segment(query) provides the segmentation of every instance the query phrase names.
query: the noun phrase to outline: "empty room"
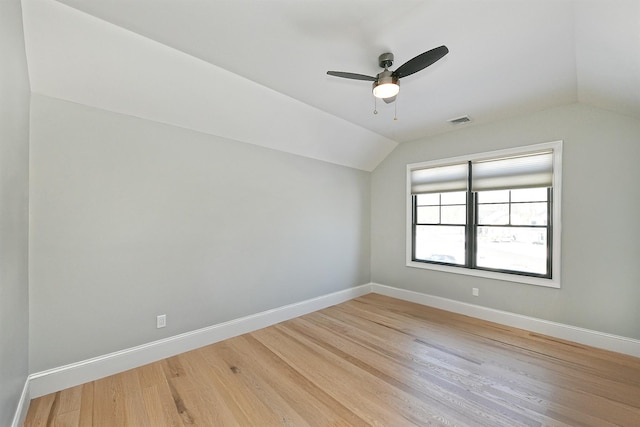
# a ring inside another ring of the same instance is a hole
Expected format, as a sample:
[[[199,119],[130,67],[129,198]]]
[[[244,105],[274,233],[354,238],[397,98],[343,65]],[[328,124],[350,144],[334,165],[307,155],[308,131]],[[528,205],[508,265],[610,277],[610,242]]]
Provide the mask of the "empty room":
[[[475,426],[640,426],[640,0],[238,0],[0,0],[0,426]]]

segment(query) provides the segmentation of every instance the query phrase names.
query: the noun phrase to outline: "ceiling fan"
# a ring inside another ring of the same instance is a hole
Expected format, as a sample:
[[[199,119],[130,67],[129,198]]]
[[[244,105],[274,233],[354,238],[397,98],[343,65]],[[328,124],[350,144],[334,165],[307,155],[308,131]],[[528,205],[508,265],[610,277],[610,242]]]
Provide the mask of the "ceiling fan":
[[[336,71],[327,71],[328,75],[349,79],[371,81],[373,82],[373,95],[377,98],[381,98],[387,103],[394,102],[399,91],[399,87],[400,79],[420,71],[436,62],[446,55],[449,51],[447,47],[443,45],[425,52],[408,61],[392,72],[387,69],[393,65],[394,57],[392,53],[384,53],[380,55],[378,59],[380,67],[385,69],[379,73],[375,77],[371,76],[353,73]]]

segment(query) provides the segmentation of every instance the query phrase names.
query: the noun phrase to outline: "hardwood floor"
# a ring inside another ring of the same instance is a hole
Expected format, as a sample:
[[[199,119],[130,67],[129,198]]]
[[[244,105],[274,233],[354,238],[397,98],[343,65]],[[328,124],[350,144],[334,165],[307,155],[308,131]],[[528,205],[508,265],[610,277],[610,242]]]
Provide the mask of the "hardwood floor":
[[[374,294],[369,295],[301,317],[126,372],[32,400],[25,426],[343,426],[409,426],[416,425],[503,426],[640,426],[640,359],[600,350]]]

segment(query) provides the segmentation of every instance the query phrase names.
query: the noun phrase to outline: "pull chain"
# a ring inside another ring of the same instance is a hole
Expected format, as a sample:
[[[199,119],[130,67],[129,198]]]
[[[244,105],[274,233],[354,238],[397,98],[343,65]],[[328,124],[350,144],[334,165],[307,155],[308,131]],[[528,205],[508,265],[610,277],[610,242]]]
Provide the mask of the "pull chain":
[[[397,115],[397,110],[398,100],[397,97],[394,103],[394,119],[392,120],[396,121],[398,120]]]
[[[397,113],[397,107],[398,101],[397,98],[394,102],[394,116],[393,120],[396,121],[398,120]],[[378,114],[377,107],[377,99],[374,95],[374,107],[373,114],[376,115]]]

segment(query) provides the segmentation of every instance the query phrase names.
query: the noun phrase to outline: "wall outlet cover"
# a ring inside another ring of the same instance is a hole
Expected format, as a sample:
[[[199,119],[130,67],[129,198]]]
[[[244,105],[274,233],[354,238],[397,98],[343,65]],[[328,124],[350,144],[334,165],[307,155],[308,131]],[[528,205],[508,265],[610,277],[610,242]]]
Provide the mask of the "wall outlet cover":
[[[164,315],[158,315],[157,318],[157,328],[162,328],[166,327],[166,314],[162,314]]]

